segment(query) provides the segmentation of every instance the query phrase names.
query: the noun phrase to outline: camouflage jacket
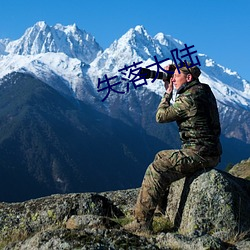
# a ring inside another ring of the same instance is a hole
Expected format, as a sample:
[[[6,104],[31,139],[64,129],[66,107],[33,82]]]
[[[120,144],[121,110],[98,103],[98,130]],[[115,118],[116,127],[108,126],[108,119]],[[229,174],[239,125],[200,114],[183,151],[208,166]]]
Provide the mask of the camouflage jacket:
[[[176,121],[179,128],[179,132],[182,143],[182,148],[191,148],[198,151],[200,155],[209,156],[219,156],[222,152],[219,136],[221,131],[219,117],[216,100],[210,88],[207,84],[200,83],[197,79],[193,81],[185,84],[178,90],[175,102],[170,106],[171,95],[165,93],[158,107],[156,115],[156,121],[160,123]]]

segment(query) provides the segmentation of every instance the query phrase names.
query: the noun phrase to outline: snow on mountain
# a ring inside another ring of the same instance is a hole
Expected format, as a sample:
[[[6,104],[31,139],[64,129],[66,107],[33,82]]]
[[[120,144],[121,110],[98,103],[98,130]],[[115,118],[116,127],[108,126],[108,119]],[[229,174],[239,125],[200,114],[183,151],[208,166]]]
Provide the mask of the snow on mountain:
[[[9,42],[9,39],[0,39],[0,55],[4,55],[8,54],[5,52],[6,48],[6,46]]]
[[[53,86],[57,89],[62,89],[70,91],[79,99],[88,98],[90,93],[95,97],[101,99],[100,95],[97,91],[98,78],[103,78],[105,74],[109,77],[118,76],[122,76],[119,70],[134,63],[143,62],[137,67],[144,67],[149,65],[155,63],[155,56],[159,61],[169,58],[171,60],[160,63],[162,67],[170,63],[172,58],[171,51],[176,48],[179,50],[184,48],[184,43],[170,36],[162,33],[157,33],[153,38],[149,35],[144,27],[139,25],[131,29],[120,38],[112,43],[110,47],[103,51],[92,35],[80,29],[75,25],[64,26],[60,24],[51,27],[44,22],[38,22],[32,27],[28,28],[24,34],[20,39],[13,41],[9,41],[8,39],[0,40],[0,55],[1,77],[13,71],[24,71],[29,72]],[[242,107],[248,110],[250,109],[250,83],[242,78],[236,73],[216,63],[210,58],[203,54],[199,54],[199,58],[202,72],[200,79],[201,81],[209,84],[214,92],[218,101],[226,105],[230,105],[234,107]],[[154,82],[148,78],[147,84],[141,87],[161,96],[164,92],[162,81],[158,80]],[[61,79],[65,86],[61,88],[55,79]],[[116,98],[117,93],[112,93],[108,99]],[[156,66],[149,69],[156,70]],[[139,93],[135,94],[140,98]]]
[[[167,40],[169,36],[165,36],[161,33],[157,34],[155,38],[152,38],[147,32],[144,27],[139,25],[134,28],[132,28],[119,39],[113,42],[110,47],[106,49],[103,53],[99,54],[96,58],[90,65],[88,72],[93,82],[93,84],[97,86],[98,78],[102,78],[106,73],[109,78],[116,75],[121,76],[119,70],[134,63],[143,62],[137,67],[145,67],[155,62],[153,57],[156,56],[158,60],[161,60],[172,57],[171,56],[170,50],[176,46],[180,47],[181,46],[177,41],[170,38]],[[160,95],[162,94],[164,90],[160,80],[155,82],[156,83],[151,83],[144,87]],[[168,61],[164,62],[164,66],[168,64],[172,61]],[[156,69],[155,67],[151,67],[152,70]],[[167,44],[171,46],[167,48]],[[149,79],[148,82],[152,82]]]
[[[145,61],[153,54],[157,53],[157,47],[155,46],[154,41],[147,33],[145,29],[141,26],[136,26],[135,29],[131,29],[118,40],[114,41],[109,48],[108,48],[101,54],[91,63],[91,67],[89,71],[90,75],[94,75],[94,71],[99,76],[105,74],[109,75],[115,73],[121,68],[123,68],[125,63],[128,63],[141,60]]]
[[[138,67],[144,67],[155,63],[155,55],[159,62],[168,58],[172,59],[171,50],[176,48],[180,50],[184,48],[184,43],[170,36],[159,33],[152,38],[142,26],[137,26],[133,29],[131,29],[102,53],[97,56],[95,60],[91,63],[88,73],[96,89],[106,87],[107,83],[103,82],[98,87],[98,78],[105,80],[104,76],[111,77],[117,76],[116,80],[113,79],[110,84],[120,81],[123,76],[119,71],[126,66],[131,66],[135,63],[142,62]],[[250,144],[250,129],[249,125],[250,117],[250,83],[241,77],[236,73],[218,64],[206,55],[202,54],[198,51],[197,55],[201,64],[201,72],[200,81],[209,84],[217,100],[219,109],[223,134],[227,138],[234,138]],[[152,83],[152,79],[148,79],[147,84],[134,89],[131,82],[123,81],[120,84],[113,87],[104,103],[107,111],[112,117],[123,120],[129,124],[132,121],[141,126],[146,130],[149,135],[156,136],[167,143],[176,141],[176,135],[173,130],[165,132],[162,128],[156,127],[153,113],[156,108],[162,95],[165,91],[163,83],[160,79]],[[108,89],[98,92],[100,102],[108,93]],[[163,67],[171,62],[171,61],[165,61],[160,65]],[[123,91],[127,93],[121,94],[112,90]],[[129,85],[129,94],[125,91]],[[156,71],[156,66],[149,68]],[[129,74],[129,69],[126,73],[127,79]],[[229,149],[228,156],[232,153]],[[170,135],[173,137],[171,142]],[[187,44],[188,47],[193,44]]]
[[[229,69],[217,64],[211,59],[206,55],[200,53],[199,57],[202,67],[202,73],[200,77],[200,81],[204,82],[210,85],[218,101],[227,105],[230,105],[234,107],[241,107],[250,110],[250,83],[240,77],[237,72],[233,72]]]
[[[88,66],[78,59],[69,57],[63,53],[57,53],[49,52],[35,55],[9,55],[0,57],[0,67],[5,70],[0,72],[0,78],[14,71],[19,72],[25,72],[33,75],[37,78],[45,82],[49,85],[61,92],[74,96],[78,99],[84,99],[86,101],[95,97],[95,91],[88,76],[87,76],[85,72]]]
[[[91,81],[86,73],[89,63],[103,50],[95,40],[93,36],[80,29],[75,25],[62,26],[60,23],[52,27],[48,26],[45,22],[38,22],[32,27],[28,28],[20,39],[13,41],[6,39],[0,40],[0,65],[1,67],[0,78],[14,71],[21,72],[26,72],[32,74],[56,89],[60,91],[74,96],[79,99],[84,99],[88,102],[95,97],[96,91],[93,87]]]
[[[94,37],[83,30],[79,29],[76,25],[62,26],[61,24],[57,24],[52,27],[42,21],[37,23],[32,27],[27,29],[22,37],[19,39],[8,43],[6,47],[6,52],[11,54],[26,55],[35,55],[40,53],[53,52],[57,53],[62,52],[69,56],[69,57],[76,58],[86,63],[90,63],[102,49],[99,45],[95,40]]]
[[[102,53],[98,55],[94,61],[90,64],[91,66],[88,72],[94,84],[97,85],[98,81],[98,78],[102,78],[106,73],[108,77],[120,75],[119,70],[120,69],[133,64],[133,62],[143,62],[137,67],[144,67],[149,65],[155,63],[154,56],[157,56],[158,61],[169,58],[171,59],[160,64],[163,67],[170,63],[172,58],[171,51],[176,48],[179,50],[184,48],[184,43],[170,36],[159,33],[152,38],[142,26],[137,26],[133,29],[131,29]],[[250,83],[242,78],[236,73],[216,63],[206,55],[202,54],[198,54],[202,72],[200,79],[201,81],[210,85],[216,96],[217,100],[227,105],[240,106],[246,109],[250,109]],[[161,96],[164,92],[162,81],[157,81],[153,82],[149,79],[147,79],[148,84],[143,86]],[[156,70],[156,66],[149,69]],[[192,44],[188,44],[189,47]]]
[[[115,90],[127,92],[123,94],[111,91],[105,102],[101,101],[109,90],[107,89],[102,92],[98,92],[98,78],[104,79],[105,74],[109,77],[117,76],[117,82],[123,77],[128,78],[129,70],[123,72],[126,76],[118,71],[127,66],[131,66],[135,63],[143,62],[137,67],[145,67],[155,63],[155,57],[161,62],[162,67],[172,62],[171,50],[184,48],[184,43],[168,35],[159,32],[153,37],[149,35],[143,26],[137,26],[131,29],[121,37],[113,42],[110,47],[103,51],[91,35],[79,29],[75,25],[63,26],[59,24],[52,27],[43,22],[38,22],[33,27],[29,28],[21,38],[15,41],[10,41],[6,39],[0,39],[0,79],[11,72],[28,72],[59,91],[72,96],[89,104],[99,111],[109,115],[113,118],[121,120],[127,124],[141,128],[149,135],[172,147],[178,147],[178,136],[175,124],[170,124],[166,127],[159,126],[155,123],[154,112],[165,90],[161,79],[152,83],[152,79],[147,79],[147,84],[134,89],[133,84],[126,81],[112,88]],[[204,54],[198,54],[202,72],[199,80],[210,85],[218,102],[223,134],[224,138],[234,138],[245,143],[250,143],[250,82],[242,78],[235,72],[220,65]],[[107,83],[103,82],[101,87],[106,87]],[[227,156],[233,154],[229,149]],[[156,66],[149,68],[156,71]],[[170,60],[165,61],[168,57]]]
[[[169,35],[166,35],[160,32],[154,36],[154,39],[158,41],[162,46],[161,48],[164,52],[164,54],[166,54],[173,49],[177,48],[178,49],[182,49],[184,45],[184,43],[179,40],[176,39]]]

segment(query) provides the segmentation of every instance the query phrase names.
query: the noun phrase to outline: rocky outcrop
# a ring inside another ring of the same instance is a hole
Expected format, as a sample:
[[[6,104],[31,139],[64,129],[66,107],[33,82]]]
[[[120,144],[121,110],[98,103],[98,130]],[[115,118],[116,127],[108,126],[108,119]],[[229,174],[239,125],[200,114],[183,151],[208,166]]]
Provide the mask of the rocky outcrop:
[[[197,172],[193,177],[180,180],[171,185],[168,197],[167,215],[172,223],[178,228],[179,232],[185,235],[203,235],[209,233],[209,234],[220,238],[223,240],[228,240],[234,236],[250,229],[250,219],[249,215],[250,207],[250,182],[246,180],[238,178],[224,172],[220,172],[216,170]]]
[[[233,166],[229,171],[229,173],[237,177],[243,178],[249,180],[250,180],[250,157],[249,159],[243,160],[239,163]]]
[[[250,249],[249,233],[250,229],[250,181],[235,177],[227,173],[215,170],[197,172],[194,176],[177,181],[171,185],[167,200],[166,216],[160,217],[155,217],[154,226],[155,232],[151,235],[135,235],[124,230],[122,226],[130,219],[139,189],[125,190],[101,193],[68,194],[51,196],[20,203],[0,203],[0,249],[123,249],[244,249]],[[159,218],[168,219],[172,227],[167,230],[164,226],[159,231]]]

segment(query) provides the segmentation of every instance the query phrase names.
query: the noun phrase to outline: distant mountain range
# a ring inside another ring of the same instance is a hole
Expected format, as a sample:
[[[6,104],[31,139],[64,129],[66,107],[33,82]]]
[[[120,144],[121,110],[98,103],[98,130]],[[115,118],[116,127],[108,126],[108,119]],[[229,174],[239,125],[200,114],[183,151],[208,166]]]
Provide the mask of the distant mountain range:
[[[20,200],[47,195],[58,192],[62,193],[67,192],[96,191],[111,190],[116,187],[123,188],[138,186],[138,177],[144,175],[142,166],[150,162],[150,158],[155,148],[164,146],[162,142],[146,134],[144,130],[136,125],[130,126],[97,111],[92,107],[80,101],[60,93],[41,81],[27,74],[19,73],[12,73],[2,79],[2,83],[0,87],[0,149],[1,155],[0,160],[1,172],[0,176],[1,200]]]
[[[156,152],[163,149],[176,148],[180,146],[177,128],[175,124],[162,125],[155,122],[155,111],[164,91],[162,82],[158,80],[153,83],[149,80],[148,84],[135,89],[131,85],[128,93],[122,94],[111,92],[107,99],[101,102],[106,92],[98,92],[98,78],[102,79],[106,73],[107,77],[117,76],[121,79],[120,69],[127,65],[142,61],[142,66],[153,64],[155,55],[159,60],[171,57],[171,49],[182,49],[185,43],[161,33],[151,37],[142,25],[131,29],[104,51],[92,36],[75,25],[64,26],[57,24],[52,27],[43,22],[39,22],[27,30],[19,40],[0,39],[0,172],[1,188],[0,200],[13,201],[37,197],[54,193],[114,190],[139,186],[146,168],[152,161]],[[224,168],[229,164],[248,158],[250,154],[250,83],[231,70],[217,64],[205,54],[199,54],[202,73],[200,80],[210,85],[217,99],[222,127],[222,141],[224,151],[220,168]],[[122,84],[114,89],[121,90]]]

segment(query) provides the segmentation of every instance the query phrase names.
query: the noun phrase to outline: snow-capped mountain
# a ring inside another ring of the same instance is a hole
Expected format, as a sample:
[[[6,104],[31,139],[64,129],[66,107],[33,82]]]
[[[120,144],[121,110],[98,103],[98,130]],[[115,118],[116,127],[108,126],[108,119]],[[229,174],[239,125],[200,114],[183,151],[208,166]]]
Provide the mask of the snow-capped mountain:
[[[231,70],[218,64],[213,60],[204,54],[198,53],[202,73],[199,80],[210,85],[216,97],[218,104],[221,117],[222,129],[225,137],[236,138],[250,143],[250,83]],[[129,66],[136,62],[142,61],[141,67],[155,63],[154,55],[159,61],[168,58],[172,59],[171,50],[176,48],[180,50],[184,48],[184,43],[167,35],[159,33],[152,38],[142,26],[137,26],[133,29],[131,29],[102,53],[97,56],[95,60],[91,63],[88,71],[93,83],[97,88],[98,79],[103,77],[106,73],[109,77],[119,75],[119,69],[124,68],[125,65]],[[148,110],[155,110],[157,106],[156,102],[164,92],[162,81],[158,81],[152,82],[149,78],[147,84],[133,91],[133,87],[129,93],[123,95],[111,92],[109,96],[105,101],[109,107],[115,106],[119,106],[119,110],[116,115],[114,109],[110,109],[110,114],[122,120],[121,111],[122,110],[139,123],[146,129],[149,134],[153,131],[154,135],[157,128],[152,130],[152,124],[149,125],[145,114],[150,111],[145,110],[145,103]],[[148,97],[149,93],[154,93],[158,97]],[[171,61],[166,61],[161,64],[162,68]],[[169,133],[164,135],[169,141]],[[106,95],[101,92],[98,94],[102,97]],[[193,44],[187,44],[188,47]],[[154,123],[151,119],[150,123]],[[250,147],[248,149],[250,155]],[[127,83],[124,83],[125,88]],[[151,69],[157,69],[153,67]]]
[[[128,93],[121,94],[111,91],[105,102],[101,101],[108,91],[98,92],[98,78],[103,78],[105,74],[109,77],[117,76],[121,77],[119,70],[134,63],[141,62],[140,67],[147,66],[155,62],[155,56],[159,61],[169,58],[170,60],[161,64],[162,67],[168,64],[172,58],[171,50],[175,49],[182,50],[185,43],[162,33],[158,33],[153,37],[149,35],[143,25],[132,28],[120,38],[116,40],[104,51],[91,35],[81,30],[75,25],[63,26],[59,24],[50,27],[44,22],[38,22],[33,27],[28,28],[21,38],[15,41],[4,39],[0,40],[0,63],[1,69],[0,78],[14,71],[29,73],[48,84],[59,91],[92,105],[97,109],[107,113],[111,117],[119,119],[129,124],[135,124],[145,129],[147,133],[173,145],[178,136],[171,124],[167,129],[155,124],[153,114],[164,91],[162,81],[158,80],[153,82],[149,79],[146,84],[136,89],[130,84]],[[218,64],[206,55],[198,53],[202,72],[200,77],[201,81],[210,85],[218,101],[222,123],[223,136],[236,139],[250,144],[250,83],[231,70]],[[123,82],[117,89],[121,90],[127,87],[127,83]],[[186,44],[190,46],[194,44]]]
[[[4,69],[0,74],[1,78],[6,75],[14,71],[19,72],[32,74],[37,78],[45,82],[57,90],[66,94],[72,95],[78,99],[83,99],[87,102],[94,98],[96,90],[94,88],[88,76],[85,72],[89,66],[83,62],[76,58],[72,58],[61,52],[59,53],[48,52],[32,55],[21,55],[11,54],[4,56],[0,59],[0,67]]]
[[[53,52],[57,53],[62,52],[68,56],[73,58],[77,58],[85,63],[90,63],[102,49],[99,45],[95,40],[93,36],[84,31],[79,29],[76,24],[67,26],[63,26],[60,24],[56,24],[55,26],[51,27],[44,22],[38,22],[32,27],[27,29],[23,36],[18,40],[9,42],[6,48],[6,52],[10,54],[25,55],[34,55],[42,53]]]
[[[95,94],[91,82],[85,72],[89,66],[88,65],[102,50],[102,49],[91,34],[79,29],[76,25],[63,26],[59,23],[52,27],[48,26],[45,22],[38,22],[32,27],[27,29],[24,34],[20,39],[13,41],[6,39],[0,40],[0,65],[3,70],[1,71],[0,76],[1,78],[7,74],[15,71],[20,72],[26,72],[35,76],[61,92],[67,93],[74,96],[79,99],[92,99]],[[86,96],[87,92],[92,94]]]
[[[91,84],[96,90],[98,78],[102,78],[105,74],[112,76],[119,75],[118,71],[126,65],[131,65],[135,62],[143,61],[140,67],[149,65],[155,62],[154,57],[155,55],[159,61],[168,58],[172,59],[171,50],[184,48],[184,43],[163,33],[158,33],[152,38],[147,32],[143,26],[137,26],[131,29],[119,39],[113,42],[110,47],[103,51],[92,35],[80,29],[75,25],[62,26],[61,23],[51,27],[42,21],[37,23],[32,27],[28,28],[20,39],[13,41],[6,39],[0,39],[0,63],[1,67],[0,78],[5,75],[14,71],[26,71],[32,73],[42,80],[48,81],[50,75],[56,75],[63,79],[68,88],[73,91],[78,98],[84,96],[80,92],[85,90],[81,85],[92,80]],[[238,74],[216,63],[205,54],[199,54],[202,72],[200,80],[209,84],[212,88],[216,96],[218,101],[227,105],[240,106],[246,109],[250,109],[250,83],[246,80],[241,78]],[[161,81],[157,81],[153,83],[148,79],[148,85],[143,86],[159,95],[163,94],[163,87]],[[162,66],[166,65],[171,61],[167,61],[161,64]]]
[[[159,33],[153,38],[147,34],[147,31],[141,26],[137,26],[133,29],[131,29],[117,41],[116,41],[93,61],[89,70],[90,76],[94,77],[92,82],[97,83],[97,78],[101,77],[105,74],[112,76],[119,74],[119,69],[124,68],[125,65],[131,65],[135,62],[141,61],[144,63],[139,66],[146,66],[155,62],[154,57],[155,55],[159,61],[168,58],[172,59],[171,50],[176,48],[179,50],[184,48],[184,43],[164,34]],[[216,96],[218,101],[227,105],[240,106],[249,110],[250,110],[250,83],[244,79],[243,79],[236,73],[216,63],[205,54],[199,54],[199,60],[201,64],[202,73],[200,77],[201,81],[209,84],[212,88]],[[158,94],[164,93],[162,81],[157,81],[153,83],[148,79],[148,83],[145,87]],[[161,64],[161,66],[167,65],[170,61],[166,61]],[[156,69],[156,67],[152,67],[151,69]]]

